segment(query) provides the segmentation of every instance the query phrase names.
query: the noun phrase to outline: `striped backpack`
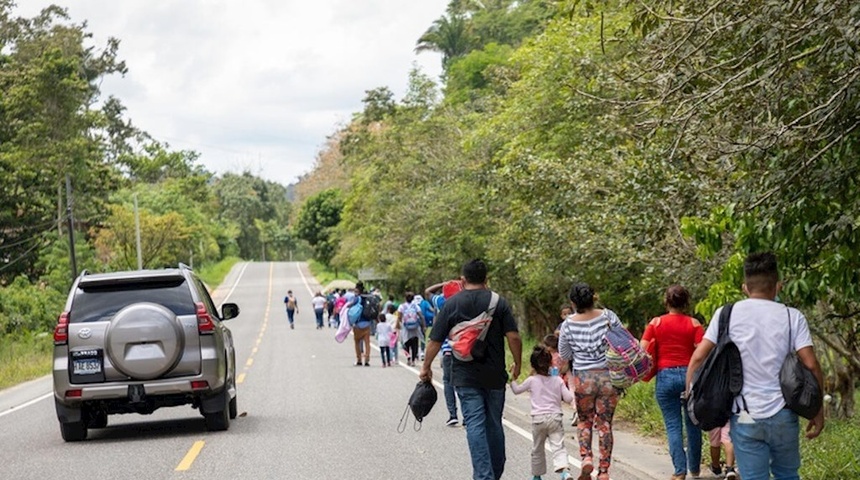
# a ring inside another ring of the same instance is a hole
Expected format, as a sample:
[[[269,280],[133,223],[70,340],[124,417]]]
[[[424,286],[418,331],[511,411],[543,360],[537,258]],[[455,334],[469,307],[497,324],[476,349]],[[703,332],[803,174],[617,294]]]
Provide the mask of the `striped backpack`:
[[[619,322],[614,325],[608,320],[608,327],[605,338],[608,347],[606,353],[607,365],[609,370],[611,383],[618,389],[625,389],[644,379],[653,368],[653,359],[640,345],[638,340]]]

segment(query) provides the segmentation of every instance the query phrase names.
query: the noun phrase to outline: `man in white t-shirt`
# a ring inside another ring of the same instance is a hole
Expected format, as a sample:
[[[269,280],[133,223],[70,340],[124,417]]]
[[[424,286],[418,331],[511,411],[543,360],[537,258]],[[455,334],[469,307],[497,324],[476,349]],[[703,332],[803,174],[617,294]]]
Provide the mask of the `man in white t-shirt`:
[[[771,472],[776,480],[799,479],[798,472],[800,465],[798,416],[787,408],[780,388],[779,371],[791,345],[804,365],[814,372],[819,384],[823,386],[823,375],[815,354],[806,318],[800,311],[774,301],[781,287],[775,254],[768,252],[751,254],[745,259],[743,289],[748,298],[733,304],[728,335],[741,352],[744,383],[742,394],[749,412],[734,415],[731,420],[731,437],[741,478],[745,480],[770,479]],[[701,342],[691,358],[686,379],[688,392],[695,371],[700,367],[717,342],[721,308],[715,313]],[[823,408],[807,425],[807,438],[816,438],[824,428]],[[789,323],[792,338],[789,340]]]

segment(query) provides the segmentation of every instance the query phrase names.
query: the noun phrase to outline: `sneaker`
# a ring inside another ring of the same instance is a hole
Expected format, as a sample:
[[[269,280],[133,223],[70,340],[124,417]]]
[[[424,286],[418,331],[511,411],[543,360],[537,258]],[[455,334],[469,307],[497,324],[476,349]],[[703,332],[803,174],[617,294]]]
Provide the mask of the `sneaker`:
[[[291,323],[290,326],[291,329],[294,329],[294,324]]]
[[[363,363],[359,360],[354,363],[354,366],[361,366],[362,364]]]
[[[734,467],[728,467],[727,465],[725,473],[725,478],[728,480],[737,480],[738,476],[736,472],[735,471]]]
[[[721,465],[715,465],[711,464],[710,467],[711,472],[718,478],[722,477],[723,472],[722,469]]]
[[[457,426],[458,425],[458,421],[457,417],[450,417],[446,423],[446,426],[453,427]]]
[[[364,364],[364,366],[368,366],[369,368],[370,364],[369,361],[365,361]]]
[[[562,472],[561,473],[561,480],[568,480],[573,479],[568,471],[564,471]]]

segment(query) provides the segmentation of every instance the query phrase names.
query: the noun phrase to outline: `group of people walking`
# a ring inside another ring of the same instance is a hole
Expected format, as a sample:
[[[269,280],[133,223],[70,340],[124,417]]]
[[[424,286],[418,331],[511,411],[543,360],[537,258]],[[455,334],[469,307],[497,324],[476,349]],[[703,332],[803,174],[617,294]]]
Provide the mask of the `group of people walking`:
[[[614,441],[612,429],[613,416],[622,393],[612,384],[607,363],[606,330],[622,322],[612,310],[597,305],[594,289],[586,283],[574,283],[569,292],[570,309],[555,332],[534,348],[530,356],[531,374],[520,384],[522,345],[510,306],[502,297],[487,331],[487,358],[481,363],[452,360],[450,381],[460,401],[473,467],[474,480],[501,479],[505,464],[504,431],[501,425],[505,385],[509,380],[513,393],[530,392],[532,407],[532,472],[536,480],[546,473],[545,442],[549,442],[553,470],[563,479],[572,478],[563,441],[562,403],[572,403],[576,411],[576,425],[581,467],[578,480],[589,480],[595,471],[599,480],[608,480]],[[823,380],[805,316],[796,309],[780,304],[777,297],[781,286],[775,254],[766,252],[750,254],[745,260],[743,290],[747,297],[733,305],[729,336],[742,354],[744,386],[741,393],[746,407],[733,416],[727,425],[707,432],[711,457],[707,467],[713,475],[729,479],[760,480],[797,480],[800,465],[798,416],[787,408],[780,387],[779,372],[783,360],[792,350],[822,384]],[[656,356],[655,399],[663,416],[674,473],[670,479],[702,478],[702,432],[694,425],[687,414],[685,401],[695,372],[717,343],[720,309],[716,312],[706,328],[687,312],[691,302],[689,291],[679,284],[668,287],[663,300],[667,313],[650,320],[639,344]],[[432,379],[431,363],[448,338],[453,327],[478,315],[490,302],[485,265],[477,259],[463,266],[464,291],[447,300],[438,314],[428,342],[426,356],[419,375],[424,382]],[[823,409],[808,424],[806,437],[818,437],[824,426]],[[505,339],[514,361],[509,368],[505,367]],[[592,445],[596,431],[598,450],[596,457]],[[725,448],[725,462],[720,456]]]
[[[432,310],[435,317],[431,326],[413,294],[407,294],[402,305],[386,304],[380,316],[377,339],[382,350],[398,329],[402,330],[410,365],[417,365],[420,341],[429,333],[419,375],[420,381],[432,381],[432,362],[441,353],[449,425],[457,425],[456,399],[460,405],[475,480],[497,480],[502,477],[506,460],[503,415],[507,384],[515,394],[530,392],[533,437],[532,472],[535,480],[546,474],[545,442],[549,442],[552,470],[563,479],[573,479],[564,445],[563,404],[570,403],[575,409],[576,437],[581,465],[578,480],[609,479],[613,447],[613,417],[622,392],[613,385],[607,362],[607,331],[622,324],[614,311],[599,305],[593,287],[580,281],[571,285],[560,325],[529,353],[530,375],[521,383],[522,342],[511,305],[488,288],[486,263],[478,259],[464,263],[460,279],[462,290]],[[800,311],[777,302],[780,284],[776,257],[770,252],[750,254],[745,260],[743,290],[748,297],[733,305],[729,335],[740,351],[743,362],[743,410],[739,409],[726,426],[708,432],[711,457],[708,467],[713,474],[731,480],[799,479],[799,424],[797,415],[787,408],[780,389],[779,374],[782,361],[792,350],[822,384],[823,380],[806,319]],[[691,302],[690,294],[682,285],[672,285],[664,292],[665,313],[648,322],[639,345],[653,353],[656,368],[655,400],[663,416],[673,470],[672,480],[701,477],[703,434],[686,413],[686,401],[693,375],[717,343],[720,309],[716,312],[706,328],[687,312]],[[452,356],[452,329],[487,312],[492,320],[484,326],[480,360]],[[806,438],[816,438],[824,427],[823,410],[808,423]],[[506,342],[513,362],[506,366]],[[391,364],[387,353],[383,353],[383,366]],[[596,433],[598,446],[596,456],[592,445]],[[725,449],[725,463],[721,459],[721,447]],[[406,326],[418,325],[412,334]]]

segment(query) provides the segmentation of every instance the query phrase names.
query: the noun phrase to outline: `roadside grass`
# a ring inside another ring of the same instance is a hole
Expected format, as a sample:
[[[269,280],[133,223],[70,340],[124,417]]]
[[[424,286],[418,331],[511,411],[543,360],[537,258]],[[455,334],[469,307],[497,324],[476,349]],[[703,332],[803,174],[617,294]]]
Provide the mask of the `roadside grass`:
[[[856,479],[860,477],[860,422],[856,418],[848,420],[841,420],[827,419],[825,423],[825,429],[818,438],[809,441],[803,436],[807,423],[805,419],[800,419],[801,429],[801,436],[800,445],[802,462],[800,472],[800,477],[806,480],[847,479]]]
[[[539,339],[534,338],[527,336],[522,336],[522,359],[520,375],[516,380],[519,382],[523,381],[528,377],[531,370],[530,359],[531,354],[535,345],[539,343]],[[506,369],[510,367],[513,363],[513,358],[507,346],[507,340],[505,340]]]
[[[323,288],[324,287],[333,280],[340,279],[350,280],[351,281],[356,282],[357,278],[345,271],[338,271],[337,273],[321,263],[315,260],[309,260],[307,263],[312,274]]]
[[[639,433],[651,437],[665,437],[665,431],[662,414],[656,402],[655,395],[656,379],[649,382],[638,382],[626,390],[617,407],[615,416],[622,420],[635,424]]]
[[[216,263],[207,265],[195,271],[202,281],[212,289],[217,288],[234,265],[242,260],[237,257],[227,257]]]
[[[0,336],[0,389],[8,388],[22,382],[48,374],[51,370],[52,345],[52,339],[49,333],[24,333],[26,334]]]

